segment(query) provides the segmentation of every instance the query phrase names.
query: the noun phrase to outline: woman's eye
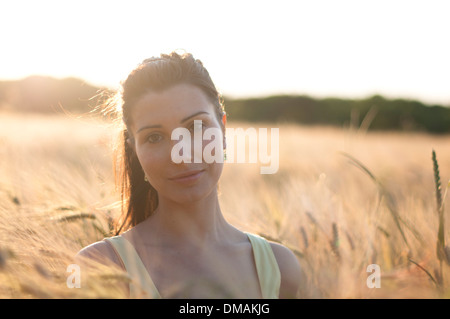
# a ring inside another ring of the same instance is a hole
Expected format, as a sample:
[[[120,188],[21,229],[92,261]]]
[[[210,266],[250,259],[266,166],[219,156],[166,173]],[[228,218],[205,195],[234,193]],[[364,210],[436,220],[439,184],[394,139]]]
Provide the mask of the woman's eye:
[[[161,141],[162,137],[160,134],[154,133],[155,134],[151,134],[147,137],[147,141],[151,143],[159,143],[157,142]]]
[[[205,127],[205,126],[202,121],[197,122],[197,121],[193,123],[192,123],[189,128],[190,131],[193,132],[194,132],[195,129],[199,129],[203,130]]]

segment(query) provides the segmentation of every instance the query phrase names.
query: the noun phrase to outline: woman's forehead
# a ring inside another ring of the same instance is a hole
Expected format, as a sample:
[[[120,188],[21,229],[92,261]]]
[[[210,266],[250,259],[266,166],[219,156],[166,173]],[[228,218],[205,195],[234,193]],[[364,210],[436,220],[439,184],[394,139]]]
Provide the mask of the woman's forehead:
[[[155,125],[164,123],[157,122],[177,121],[181,121],[185,118],[196,113],[201,113],[214,114],[214,107],[205,94],[201,89],[195,86],[187,84],[180,84],[159,92],[155,92],[151,91],[146,94],[137,101],[132,110],[132,122],[138,124],[138,122],[154,122]]]

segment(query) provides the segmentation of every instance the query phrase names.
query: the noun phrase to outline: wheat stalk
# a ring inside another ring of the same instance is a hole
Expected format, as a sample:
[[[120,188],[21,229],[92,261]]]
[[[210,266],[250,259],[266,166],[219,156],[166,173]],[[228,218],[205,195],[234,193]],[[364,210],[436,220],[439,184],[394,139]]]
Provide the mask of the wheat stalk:
[[[398,229],[405,243],[411,252],[411,248],[407,240],[403,230],[400,223],[403,223],[415,236],[417,232],[411,225],[406,224],[400,216],[394,206],[394,200],[391,194],[387,190],[384,186],[368,168],[363,164],[351,155],[344,152],[339,152],[343,155],[349,159],[351,163],[360,169],[368,175],[376,185],[378,189],[380,194],[380,198],[385,197],[387,201],[386,202],[388,209],[392,216],[396,226]]]
[[[440,264],[439,269],[438,276],[438,284],[442,287],[444,281],[443,278],[443,262],[444,260],[448,262],[446,251],[445,238],[444,212],[444,205],[442,196],[441,191],[441,182],[438,162],[437,160],[436,153],[433,148],[432,153],[432,157],[434,177],[436,198],[437,206],[437,210],[439,221],[437,240],[436,247],[436,254]]]

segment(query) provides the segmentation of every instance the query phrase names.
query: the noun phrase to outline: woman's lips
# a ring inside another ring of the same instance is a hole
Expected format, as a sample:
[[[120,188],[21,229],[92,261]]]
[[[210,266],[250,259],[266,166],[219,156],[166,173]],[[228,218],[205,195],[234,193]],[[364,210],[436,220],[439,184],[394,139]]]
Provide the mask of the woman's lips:
[[[182,173],[170,178],[169,179],[169,180],[177,182],[188,182],[195,181],[200,178],[204,171],[205,170],[194,170],[196,171],[191,171]]]

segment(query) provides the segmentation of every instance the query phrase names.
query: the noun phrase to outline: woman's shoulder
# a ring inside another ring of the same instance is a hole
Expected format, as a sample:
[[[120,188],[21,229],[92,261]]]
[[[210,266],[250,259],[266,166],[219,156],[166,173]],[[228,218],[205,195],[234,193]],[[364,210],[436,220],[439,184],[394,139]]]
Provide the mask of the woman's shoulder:
[[[289,298],[295,298],[298,296],[299,292],[301,286],[304,281],[303,274],[300,264],[297,257],[292,251],[292,250],[281,244],[276,242],[268,241],[271,247],[278,264],[281,276],[280,294],[280,298],[284,299]]]
[[[120,259],[111,244],[109,244],[106,240],[102,240],[89,245],[85,247],[78,252],[75,257],[76,259],[81,261],[86,260],[91,260],[107,265],[112,265],[110,264],[116,265],[123,268],[122,263]]]

